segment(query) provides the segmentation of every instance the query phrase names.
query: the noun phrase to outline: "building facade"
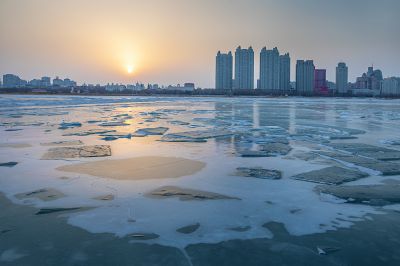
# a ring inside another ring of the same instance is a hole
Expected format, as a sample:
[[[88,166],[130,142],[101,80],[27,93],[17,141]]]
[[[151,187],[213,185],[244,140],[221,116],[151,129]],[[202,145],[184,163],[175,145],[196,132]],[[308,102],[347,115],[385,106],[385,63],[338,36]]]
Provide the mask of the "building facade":
[[[399,97],[400,95],[400,78],[392,77],[387,78],[383,79],[382,84],[381,96],[386,96]]]
[[[279,59],[280,63],[279,62],[280,68],[279,75],[280,83],[279,81],[280,87],[280,89],[284,91],[288,91],[291,90],[290,79],[290,57],[289,53],[287,53],[283,55],[280,55]]]
[[[216,71],[215,88],[218,89],[232,89],[233,87],[233,57],[231,52],[224,54],[219,51],[218,52],[216,58]]]
[[[6,74],[4,75],[3,76],[3,87],[6,88],[11,88],[22,87],[27,85],[27,81],[23,80],[18,76],[13,74]]]
[[[314,73],[315,67],[313,61],[314,60],[297,60],[296,67],[296,89],[298,94],[301,95],[313,95],[314,93]]]
[[[363,73],[361,77],[357,77],[356,82],[353,86],[352,93],[354,95],[369,95],[376,96],[380,95],[381,91],[381,87],[383,78],[382,72],[379,70],[374,70],[373,67],[368,67],[368,69],[367,73]]]
[[[328,89],[326,77],[326,69],[315,69],[314,74],[314,94],[321,95],[328,95]]]
[[[260,76],[259,89],[273,91],[280,91],[280,63],[279,52],[276,47],[271,50],[267,50],[265,46],[261,51],[260,56]]]
[[[345,63],[341,62],[340,62],[336,68],[336,91],[339,95],[343,95],[348,93],[348,68]]]
[[[235,52],[235,70],[234,89],[254,89],[254,52],[251,46],[247,49],[243,49],[239,46]]]

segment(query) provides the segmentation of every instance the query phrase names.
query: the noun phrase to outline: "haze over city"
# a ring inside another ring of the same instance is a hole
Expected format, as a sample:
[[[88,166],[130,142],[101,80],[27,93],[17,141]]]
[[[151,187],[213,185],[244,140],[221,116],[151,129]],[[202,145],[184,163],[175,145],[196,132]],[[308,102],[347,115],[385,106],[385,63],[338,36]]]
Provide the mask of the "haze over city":
[[[190,81],[201,87],[210,88],[214,86],[215,72],[215,55],[217,51],[234,51],[239,44],[243,47],[252,46],[255,52],[255,76],[259,77],[259,51],[265,46],[270,49],[277,46],[281,52],[289,52],[292,59],[291,81],[295,79],[295,70],[296,59],[313,59],[316,66],[327,69],[327,79],[335,81],[335,68],[338,62],[346,62],[349,68],[349,80],[354,80],[372,64],[383,71],[385,77],[399,75],[400,19],[399,15],[400,2],[395,0],[375,1],[371,0],[335,1],[322,0],[284,1],[227,1],[185,1],[181,0],[163,1],[74,1],[29,0],[25,1],[1,0],[0,7],[0,73],[14,73],[29,79],[45,75],[69,77],[81,83],[105,84],[109,82],[132,83],[138,81],[149,83],[174,84]]]

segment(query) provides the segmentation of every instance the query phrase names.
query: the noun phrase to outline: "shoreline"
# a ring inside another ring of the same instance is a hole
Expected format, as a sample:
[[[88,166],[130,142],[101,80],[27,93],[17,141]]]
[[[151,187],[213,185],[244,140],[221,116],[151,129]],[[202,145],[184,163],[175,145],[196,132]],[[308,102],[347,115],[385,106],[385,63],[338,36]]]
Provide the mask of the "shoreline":
[[[322,99],[369,99],[392,100],[396,100],[400,99],[400,96],[396,97],[366,96],[347,96],[331,95],[327,96],[319,95],[312,95],[308,96],[302,95],[272,95],[268,94],[262,95],[238,95],[216,94],[217,95],[209,94],[155,94],[157,93],[149,94],[137,94],[115,93],[104,93],[106,94],[98,93],[32,93],[15,93],[1,92],[0,90],[0,96],[4,95],[27,96],[66,96],[99,97],[111,97],[115,96],[119,97],[123,96],[128,97],[147,97],[184,98],[269,98],[273,99],[278,98],[299,98]]]

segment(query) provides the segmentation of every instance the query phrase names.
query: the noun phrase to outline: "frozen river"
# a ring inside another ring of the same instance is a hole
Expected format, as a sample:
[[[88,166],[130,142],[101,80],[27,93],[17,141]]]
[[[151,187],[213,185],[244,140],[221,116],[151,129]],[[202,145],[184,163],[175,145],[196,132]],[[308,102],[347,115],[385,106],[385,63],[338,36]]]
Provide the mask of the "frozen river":
[[[178,262],[156,260],[153,264],[186,264],[207,265],[195,254],[208,254],[201,257],[214,256],[212,251],[194,251],[190,248],[200,244],[215,245],[243,240],[260,247],[264,244],[253,241],[275,241],[284,230],[286,244],[293,238],[313,238],[303,242],[307,249],[297,252],[317,257],[307,265],[342,265],[348,263],[343,242],[321,243],[316,235],[341,234],[342,230],[353,230],[357,225],[373,227],[394,218],[400,210],[400,100],[320,98],[211,98],[44,96],[10,96],[0,96],[0,191],[5,197],[0,203],[24,209],[19,212],[7,212],[7,222],[0,222],[0,262],[18,265],[29,265],[30,257],[35,255],[33,244],[27,244],[22,233],[12,224],[23,216],[27,227],[39,219],[42,224],[48,221],[50,230],[79,230],[94,237],[91,243],[100,243],[96,237],[106,233],[129,246],[171,247],[184,257]],[[102,264],[95,260],[96,253],[82,247],[56,263],[69,265]],[[371,263],[397,264],[400,259],[389,252]],[[389,238],[399,245],[399,226]],[[273,252],[295,252],[292,246],[284,246]],[[46,256],[52,257],[55,244],[48,244]],[[249,265],[266,264],[268,260],[247,261]],[[238,261],[229,261],[228,255],[226,265],[243,264]],[[42,236],[48,241],[39,245],[58,240]]]

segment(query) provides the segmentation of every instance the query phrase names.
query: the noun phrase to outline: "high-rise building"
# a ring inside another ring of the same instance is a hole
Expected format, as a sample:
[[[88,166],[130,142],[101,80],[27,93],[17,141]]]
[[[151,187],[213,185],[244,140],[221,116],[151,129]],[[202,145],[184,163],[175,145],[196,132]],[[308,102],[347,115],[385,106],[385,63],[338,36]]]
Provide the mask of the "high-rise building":
[[[280,70],[279,65],[280,61],[278,49],[276,47],[271,50],[267,50],[265,46],[261,51],[260,56],[260,84],[259,89],[273,91],[278,91],[280,88]]]
[[[287,53],[283,55],[280,55],[279,59],[280,63],[279,62],[280,68],[280,72],[279,76],[280,80],[280,89],[284,91],[288,91],[291,89],[290,80],[290,57],[289,53]]]
[[[336,68],[336,89],[337,93],[341,95],[349,93],[348,92],[348,68],[345,63],[341,62],[340,62]]]
[[[326,69],[315,69],[314,74],[314,93],[320,95],[327,95],[328,93],[328,89],[326,77]]]
[[[230,52],[226,54],[222,54],[219,50],[216,57],[216,73],[215,88],[218,89],[232,89],[233,85],[232,82],[234,81],[232,80],[233,74],[233,60],[232,53]]]
[[[235,52],[235,72],[234,89],[254,89],[254,52],[251,46],[247,49],[243,49],[239,46]]]
[[[303,95],[312,95],[314,91],[314,72],[315,68],[314,65],[313,60],[297,60],[296,67],[296,89],[298,94]]]

